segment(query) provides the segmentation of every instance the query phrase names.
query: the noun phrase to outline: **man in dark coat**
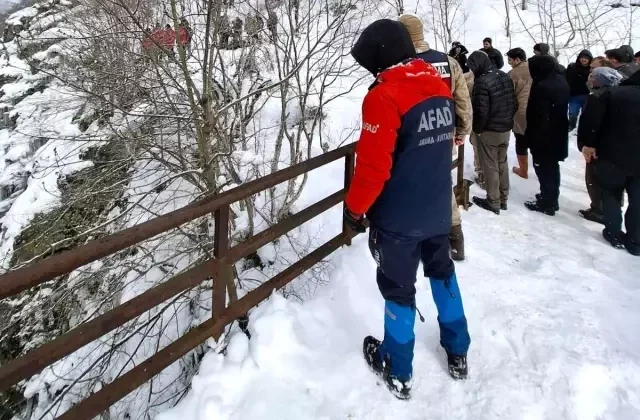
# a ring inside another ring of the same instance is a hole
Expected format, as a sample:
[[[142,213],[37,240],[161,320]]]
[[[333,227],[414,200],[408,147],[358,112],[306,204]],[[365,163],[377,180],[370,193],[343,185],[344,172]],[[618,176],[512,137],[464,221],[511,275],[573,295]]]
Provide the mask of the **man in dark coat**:
[[[622,75],[613,68],[599,65],[604,63],[601,60],[594,59],[591,65],[592,70],[590,76],[591,94],[588,99],[585,108],[589,107],[591,103],[599,101],[599,96],[616,87],[622,80]],[[589,209],[579,210],[579,214],[586,219],[598,223],[604,224],[604,217],[602,205],[602,198],[601,189],[597,181],[596,166],[595,160],[586,163],[585,172],[585,182],[591,202]],[[583,139],[585,136],[585,129],[589,128],[589,124],[585,124],[585,127],[578,125],[578,136],[577,140],[578,150],[582,151],[584,146]],[[580,118],[580,122],[585,121],[585,112]]]
[[[584,144],[582,151],[587,162],[595,162],[596,179],[602,190],[601,194],[605,223],[604,238],[616,248],[626,248],[633,255],[640,256],[640,142],[638,136],[640,132],[640,72],[637,72],[617,87],[603,93],[586,108],[579,133],[580,142]],[[626,234],[622,233],[622,214],[620,204],[625,190],[627,193],[629,202],[625,217]]]
[[[468,51],[465,46],[460,43],[456,41],[452,43],[452,47],[448,55],[456,60],[462,69],[463,73],[467,73],[469,70],[467,66],[467,57]]]
[[[504,66],[504,60],[500,51],[496,49],[492,46],[492,39],[488,37],[483,40],[483,48],[479,50],[485,52],[493,64],[494,67],[499,70]]]
[[[500,214],[500,210],[506,210],[509,191],[509,174],[507,156],[510,136],[510,132],[514,125],[514,117],[518,107],[513,81],[507,74],[495,68],[487,55],[481,51],[475,51],[470,56],[467,63],[475,78],[472,96],[473,120],[473,131],[477,137],[477,145],[479,161],[482,168],[487,194],[487,198],[473,197],[473,202],[481,208]]]
[[[529,61],[529,70],[533,80],[527,108],[527,125],[525,136],[533,157],[534,168],[540,184],[540,192],[534,201],[525,202],[525,206],[530,210],[544,213],[553,217],[559,208],[558,204],[560,183],[560,171],[559,162],[565,160],[568,155],[568,126],[567,111],[570,95],[570,89],[565,79],[557,74],[555,61],[550,56],[534,56]]]
[[[533,51],[534,55],[538,56],[542,55],[545,56],[549,56],[555,59],[557,64],[556,69],[559,74],[564,76],[566,73],[566,68],[557,61],[556,57],[550,54],[550,46],[545,43],[539,43],[534,46]]]
[[[454,266],[449,255],[449,233],[451,225],[451,154],[455,123],[455,106],[451,91],[433,66],[416,57],[416,52],[409,33],[401,22],[384,19],[373,23],[363,31],[352,50],[352,57],[375,76],[376,80],[365,97],[362,108],[363,125],[357,147],[357,158],[354,175],[345,202],[345,223],[357,232],[364,232],[363,214],[367,214],[370,224],[369,248],[378,266],[376,282],[385,301],[384,338],[382,342],[371,336],[365,338],[363,348],[365,359],[374,372],[381,376],[393,395],[401,399],[410,398],[413,353],[415,341],[414,326],[416,314],[416,273],[422,261],[425,276],[429,278],[432,294],[437,308],[441,344],[448,355],[449,373],[458,380],[467,376],[467,352],[470,340]]]
[[[577,122],[581,111],[586,103],[589,94],[588,81],[590,70],[590,65],[593,58],[591,52],[587,50],[582,50],[578,56],[575,63],[571,63],[567,69],[566,74],[566,79],[569,85],[571,98],[569,104],[569,132],[576,128]]]

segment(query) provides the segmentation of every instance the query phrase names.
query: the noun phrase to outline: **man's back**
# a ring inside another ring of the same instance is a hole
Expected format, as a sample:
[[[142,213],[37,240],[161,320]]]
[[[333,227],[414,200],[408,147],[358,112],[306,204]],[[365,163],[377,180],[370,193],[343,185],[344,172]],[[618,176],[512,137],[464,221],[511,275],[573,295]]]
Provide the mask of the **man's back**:
[[[513,120],[517,107],[516,97],[513,83],[510,77],[505,73],[496,69],[493,69],[475,79],[473,98],[474,119],[473,123],[475,132],[481,133],[485,131],[503,132],[510,131],[513,127]]]
[[[523,134],[526,128],[526,112],[529,95],[532,82],[527,62],[522,62],[508,73],[512,80],[514,85],[514,88],[518,103],[518,107],[514,123],[514,133]]]
[[[400,113],[397,117],[401,124],[398,128],[390,179],[386,182],[383,190],[367,215],[377,226],[387,231],[413,237],[425,237],[449,234],[451,219],[451,175],[450,171],[451,147],[455,122],[455,107],[450,93],[443,82],[431,78],[409,77],[408,73],[418,73],[428,66],[419,59],[400,68],[391,69],[381,75],[379,84],[370,91],[371,98],[391,102]]]
[[[598,131],[599,136],[597,149],[599,157],[611,161],[622,169],[636,176],[640,176],[640,77],[633,77],[623,85],[611,89],[602,94],[599,99],[603,107],[601,112],[596,116],[588,113],[594,119],[602,119]]]

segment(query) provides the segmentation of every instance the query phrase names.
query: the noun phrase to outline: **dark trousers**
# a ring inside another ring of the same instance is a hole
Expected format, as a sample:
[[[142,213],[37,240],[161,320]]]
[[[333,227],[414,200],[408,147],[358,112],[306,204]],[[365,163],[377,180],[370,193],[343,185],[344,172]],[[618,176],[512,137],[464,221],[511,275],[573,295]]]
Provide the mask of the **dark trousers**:
[[[585,181],[588,193],[591,200],[591,210],[599,214],[603,214],[601,191],[601,189],[597,181],[596,174],[596,166],[595,162],[593,163],[587,163],[585,170]]]
[[[415,297],[416,291],[415,286],[419,262],[423,263],[424,275],[429,278],[432,292],[432,296],[437,308],[440,331],[440,342],[447,352],[454,354],[466,354],[471,343],[454,265],[449,256],[449,240],[447,234],[428,238],[418,238],[404,237],[384,231],[372,226],[369,235],[369,247],[372,255],[378,266],[377,275],[378,287],[385,301],[385,335],[380,350],[382,359],[388,355],[391,359],[391,375],[404,380],[411,378],[414,345],[415,341],[414,328],[416,306]]]
[[[603,212],[607,229],[614,234],[622,231],[622,213],[620,204],[624,194],[626,190],[629,200],[629,204],[624,218],[627,235],[627,241],[635,245],[640,245],[640,176],[633,176],[625,172],[610,162],[603,160],[598,160],[596,164],[597,180],[602,190],[602,198]]]
[[[514,133],[514,134],[516,141],[516,145],[515,149],[518,156],[528,156],[528,150],[529,148],[524,134],[520,134]]]
[[[534,169],[539,180],[541,197],[544,204],[557,207],[560,193],[560,183],[561,179],[559,162],[555,161],[537,160],[534,155]]]

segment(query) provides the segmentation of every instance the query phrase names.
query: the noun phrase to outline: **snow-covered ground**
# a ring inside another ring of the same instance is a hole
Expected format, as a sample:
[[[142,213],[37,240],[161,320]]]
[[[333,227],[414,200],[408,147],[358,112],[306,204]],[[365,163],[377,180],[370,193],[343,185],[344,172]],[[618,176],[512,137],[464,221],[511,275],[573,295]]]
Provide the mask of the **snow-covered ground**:
[[[198,420],[411,419],[634,420],[640,418],[640,259],[610,247],[601,237],[600,226],[581,219],[576,212],[588,204],[583,178],[584,162],[576,149],[562,168],[561,210],[555,218],[527,211],[521,203],[537,192],[537,179],[521,180],[513,177],[509,210],[498,217],[476,207],[463,214],[468,260],[457,265],[472,341],[469,357],[470,379],[457,383],[447,375],[445,353],[439,348],[436,315],[427,280],[419,276],[417,301],[427,323],[417,323],[413,397],[408,403],[396,400],[368,369],[361,354],[362,340],[367,334],[383,335],[383,301],[375,283],[375,266],[367,247],[366,236],[359,237],[351,248],[342,249],[330,257],[331,282],[317,290],[315,297],[301,304],[276,295],[251,313],[251,341],[240,333],[231,340],[226,357],[210,352],[203,361],[188,397],[172,410],[159,416],[158,420]],[[325,181],[320,194],[339,187],[343,172],[335,165],[315,172],[315,182]],[[327,237],[340,229],[340,210],[335,208],[318,221]]]

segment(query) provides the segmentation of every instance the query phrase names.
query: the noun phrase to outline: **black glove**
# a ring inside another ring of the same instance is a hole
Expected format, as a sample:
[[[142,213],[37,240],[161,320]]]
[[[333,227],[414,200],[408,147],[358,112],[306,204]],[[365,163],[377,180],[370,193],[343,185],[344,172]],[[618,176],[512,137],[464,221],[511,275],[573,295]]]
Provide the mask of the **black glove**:
[[[363,223],[365,217],[361,216],[357,220],[345,205],[344,214],[344,221],[351,229],[357,233],[362,233],[366,232],[366,228]]]

